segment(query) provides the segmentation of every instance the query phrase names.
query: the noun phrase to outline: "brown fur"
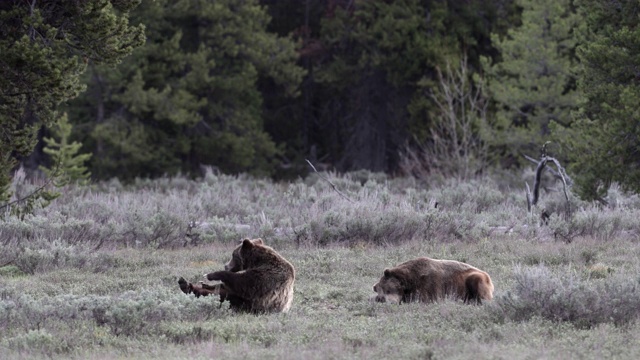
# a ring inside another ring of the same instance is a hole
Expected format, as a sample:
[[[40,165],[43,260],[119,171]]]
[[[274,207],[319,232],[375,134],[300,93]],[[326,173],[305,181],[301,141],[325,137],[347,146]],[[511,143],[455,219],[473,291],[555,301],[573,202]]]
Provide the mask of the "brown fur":
[[[216,295],[220,295],[220,302],[227,300],[228,292],[223,284],[209,285],[201,282],[197,284],[193,284],[180,277],[178,281],[180,289],[186,294],[194,293],[195,297],[197,298],[201,296]]]
[[[430,302],[441,300],[448,296],[463,300],[466,303],[480,304],[484,300],[492,300],[494,287],[491,280],[487,273],[468,264],[452,260],[438,260],[425,257],[421,257],[384,270],[384,274],[379,281],[373,288],[377,295],[375,299],[379,302],[387,302],[402,303],[415,301]]]
[[[275,312],[288,312],[293,299],[293,289],[295,278],[295,271],[293,265],[271,248],[265,245],[261,239],[250,240],[246,239],[232,252],[232,258],[225,266],[225,270],[211,273],[204,275],[209,280],[218,280],[222,282],[228,299],[231,304],[231,308],[238,311],[245,311],[254,313]]]
[[[215,295],[219,295],[219,300],[221,304],[225,301],[229,301],[231,309],[238,311],[249,311],[248,306],[246,301],[229,292],[225,285],[221,283],[213,285],[209,285],[201,282],[197,284],[192,284],[181,277],[178,281],[180,289],[186,294],[194,294],[196,298],[202,296]]]

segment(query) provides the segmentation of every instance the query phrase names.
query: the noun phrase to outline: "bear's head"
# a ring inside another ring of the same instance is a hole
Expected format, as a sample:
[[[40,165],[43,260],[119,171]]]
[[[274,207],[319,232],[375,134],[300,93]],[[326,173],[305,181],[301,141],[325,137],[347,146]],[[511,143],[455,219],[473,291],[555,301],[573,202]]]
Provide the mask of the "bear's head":
[[[377,294],[375,298],[376,302],[396,303],[397,304],[401,303],[408,293],[409,291],[404,274],[404,272],[398,269],[385,269],[383,275],[379,281],[374,285],[373,289]]]
[[[256,246],[263,246],[264,244],[263,240],[260,238],[251,240],[245,239],[236,247],[232,253],[232,257],[228,263],[226,263],[224,267],[226,271],[235,272],[247,269],[251,258],[250,254]]]

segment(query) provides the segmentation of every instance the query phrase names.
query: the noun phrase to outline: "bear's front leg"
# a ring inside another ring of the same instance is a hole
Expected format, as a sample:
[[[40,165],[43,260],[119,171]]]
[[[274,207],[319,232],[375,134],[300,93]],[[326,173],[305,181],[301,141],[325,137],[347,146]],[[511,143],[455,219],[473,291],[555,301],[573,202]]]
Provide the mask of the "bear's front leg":
[[[210,286],[203,284],[194,284],[187,282],[184,278],[180,277],[178,281],[181,291],[187,294],[193,293],[197,299],[199,296],[207,296],[213,294],[217,294],[221,293],[221,285],[215,286]]]
[[[229,272],[227,271],[217,271],[212,273],[206,274],[204,276],[207,280],[212,281],[223,281],[223,282],[227,279]]]

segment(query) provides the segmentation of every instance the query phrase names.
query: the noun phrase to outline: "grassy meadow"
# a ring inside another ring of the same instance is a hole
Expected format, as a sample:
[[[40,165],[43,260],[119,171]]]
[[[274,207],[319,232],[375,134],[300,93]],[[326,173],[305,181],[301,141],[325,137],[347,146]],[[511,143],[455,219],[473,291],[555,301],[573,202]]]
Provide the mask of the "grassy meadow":
[[[541,191],[541,203],[530,214],[526,208],[524,181],[532,182],[532,173],[465,182],[447,181],[427,183],[364,172],[341,175],[325,174],[337,188],[315,175],[288,184],[209,173],[197,181],[181,177],[139,181],[125,186],[115,181],[84,187],[66,187],[59,199],[23,219],[5,216],[0,222],[0,359],[70,358],[75,359],[200,359],[221,358],[336,359],[363,358],[438,359],[640,359],[640,199],[613,188],[607,206],[585,203],[571,196],[571,218],[564,217],[565,201],[560,187],[548,182],[549,191]],[[235,314],[212,297],[197,298],[181,293],[176,282],[179,276],[198,282],[204,273],[222,268],[239,239],[261,237],[295,265],[297,272],[293,307],[288,314],[262,315]],[[495,286],[494,301],[476,307],[451,300],[435,304],[388,305],[371,302],[372,286],[386,268],[418,256],[465,261],[490,273]],[[547,225],[539,224],[542,208],[552,213]],[[15,188],[26,195],[35,184],[18,184]]]

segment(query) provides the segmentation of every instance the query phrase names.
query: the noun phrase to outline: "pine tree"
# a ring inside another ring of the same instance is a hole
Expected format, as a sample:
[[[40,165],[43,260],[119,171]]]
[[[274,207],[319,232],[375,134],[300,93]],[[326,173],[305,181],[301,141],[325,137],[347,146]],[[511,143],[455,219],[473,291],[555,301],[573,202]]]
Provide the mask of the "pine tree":
[[[594,0],[583,0],[579,3],[587,16],[587,24],[590,40],[581,45],[578,52],[582,65],[579,80],[579,87],[585,99],[574,128],[567,140],[574,163],[571,169],[576,175],[575,179],[579,195],[587,200],[603,199],[612,183],[617,181],[625,190],[640,192],[640,111],[638,105],[640,101],[640,24],[640,3],[636,0],[621,0],[606,3]]]
[[[157,0],[144,2],[132,15],[132,21],[144,22],[147,30],[147,42],[115,70],[98,67],[92,68],[88,82],[89,90],[68,110],[76,112],[70,118],[82,123],[84,129],[90,129],[83,136],[83,142],[92,148],[94,155],[91,162],[92,173],[98,178],[108,178],[117,175],[124,179],[183,172],[197,175],[201,165],[211,165],[226,173],[247,172],[258,175],[268,175],[273,171],[275,158],[281,151],[264,130],[262,95],[258,89],[258,81],[269,82],[282,97],[295,94],[304,71],[296,65],[295,44],[287,37],[280,37],[266,30],[270,19],[265,9],[256,1]]]
[[[61,117],[51,131],[55,137],[46,137],[42,140],[47,144],[43,151],[51,157],[51,167],[40,166],[41,170],[50,178],[54,179],[55,185],[59,187],[67,184],[73,182],[85,184],[91,175],[84,163],[91,158],[92,154],[77,154],[83,144],[76,141],[70,142],[72,127],[68,120],[66,112]]]
[[[577,108],[576,74],[575,69],[577,62],[575,51],[577,44],[575,33],[579,25],[580,18],[576,12],[571,0],[520,0],[516,3],[522,7],[522,22],[520,26],[510,29],[505,37],[493,35],[494,46],[500,53],[500,60],[492,64],[490,59],[483,59],[489,94],[495,103],[496,113],[491,125],[493,129],[484,136],[500,160],[506,160],[506,165],[518,164],[522,162],[522,155],[537,156],[543,143],[550,139],[552,126],[569,127],[572,121],[571,112]]]
[[[56,110],[60,104],[77,96],[85,87],[78,81],[89,61],[97,63],[116,64],[135,47],[143,44],[143,26],[128,26],[128,12],[138,4],[140,0],[96,0],[74,1],[54,0],[32,1],[10,0],[0,2],[0,96],[0,196],[0,202],[7,201],[10,196],[8,189],[11,177],[10,173],[21,158],[30,154],[37,142],[37,134],[42,126],[51,126],[58,118]]]

